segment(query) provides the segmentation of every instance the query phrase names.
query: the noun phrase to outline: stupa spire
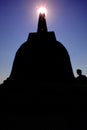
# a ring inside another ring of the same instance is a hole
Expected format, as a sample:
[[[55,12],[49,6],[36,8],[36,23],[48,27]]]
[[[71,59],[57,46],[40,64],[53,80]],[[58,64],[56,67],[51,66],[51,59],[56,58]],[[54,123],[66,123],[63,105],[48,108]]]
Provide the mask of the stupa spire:
[[[40,13],[39,16],[38,25],[37,32],[39,33],[43,32],[47,32],[47,26],[46,22],[45,13]]]

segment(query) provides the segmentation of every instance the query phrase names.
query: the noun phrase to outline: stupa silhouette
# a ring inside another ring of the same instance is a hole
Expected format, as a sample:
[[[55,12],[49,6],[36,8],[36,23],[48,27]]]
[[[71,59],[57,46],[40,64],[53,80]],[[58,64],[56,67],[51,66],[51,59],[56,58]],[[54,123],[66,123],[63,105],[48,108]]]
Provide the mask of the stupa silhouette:
[[[23,44],[21,46],[18,50],[15,57],[11,73],[9,79],[13,81],[11,82],[18,82],[16,83],[28,82],[32,80],[34,81],[45,82],[53,81],[60,82],[64,81],[67,82],[71,81],[74,77],[72,69],[69,55],[66,49],[60,42],[56,40],[55,33],[53,32],[48,32],[47,30],[47,26],[46,21],[45,14],[40,14],[39,17],[37,32],[33,33],[30,33],[28,38],[26,42]]]
[[[87,121],[86,116],[87,118],[87,109],[85,109],[85,115],[84,113],[83,103],[84,101],[84,105],[87,100],[86,94],[87,92],[86,86],[85,88],[80,88],[75,84],[73,84],[74,78],[73,72],[68,52],[64,46],[58,41],[56,40],[55,33],[53,32],[48,32],[45,16],[45,14],[40,14],[39,17],[37,32],[33,33],[30,33],[28,38],[26,42],[23,44],[21,46],[18,50],[15,57],[13,64],[11,73],[8,79],[0,86],[2,89],[1,93],[2,101],[1,105],[2,111],[1,110],[2,115],[1,117],[3,124],[2,123],[1,124],[6,127],[5,129],[9,128],[14,129],[22,129],[20,128],[29,129],[39,129],[44,130],[49,129],[53,129],[53,130],[61,128],[65,129],[66,128],[76,128],[75,125],[81,127],[85,126],[86,128]],[[7,116],[8,118],[8,125],[3,125],[7,123]],[[80,112],[80,107],[83,110],[81,111]],[[85,94],[84,98],[83,89]],[[82,93],[81,94],[81,89],[82,89]],[[81,106],[82,103],[82,107],[79,106]]]

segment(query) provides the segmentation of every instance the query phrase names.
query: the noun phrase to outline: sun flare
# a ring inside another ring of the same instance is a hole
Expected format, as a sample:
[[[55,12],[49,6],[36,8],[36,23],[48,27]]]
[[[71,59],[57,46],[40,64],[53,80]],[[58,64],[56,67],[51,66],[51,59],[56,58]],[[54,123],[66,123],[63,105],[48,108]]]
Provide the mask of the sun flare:
[[[38,14],[45,14],[46,16],[47,12],[47,9],[45,7],[42,7],[38,8]]]

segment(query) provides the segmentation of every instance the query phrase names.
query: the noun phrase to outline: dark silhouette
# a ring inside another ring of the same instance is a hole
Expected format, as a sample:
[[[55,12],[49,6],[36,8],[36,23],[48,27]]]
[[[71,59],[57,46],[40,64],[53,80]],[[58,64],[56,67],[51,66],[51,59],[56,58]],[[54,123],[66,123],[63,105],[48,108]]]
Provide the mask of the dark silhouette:
[[[37,31],[38,33],[47,32],[47,26],[45,16],[45,14],[40,14],[39,17],[38,27]]]
[[[78,74],[77,78],[76,78],[78,83],[81,84],[86,84],[87,82],[87,77],[86,76],[82,74],[82,70],[81,69],[77,69],[77,74]]]
[[[74,77],[72,69],[69,55],[65,47],[58,41],[56,39],[54,32],[48,32],[46,23],[45,14],[40,14],[38,24],[38,28],[36,33],[30,33],[27,41],[23,44],[21,46],[18,50],[15,57],[11,73],[10,78],[16,82],[20,82],[20,83],[24,82],[28,82],[32,80],[36,80],[40,82],[44,81],[47,82],[54,81],[62,83],[63,81],[65,82],[69,82],[74,79]]]
[[[40,14],[38,24],[38,28],[36,33],[30,33],[28,38],[26,42],[21,45],[21,46],[16,53],[12,68],[11,73],[7,80],[5,80],[0,89],[2,102],[1,103],[2,108],[6,108],[1,110],[1,114],[2,113],[1,119],[3,118],[4,122],[2,121],[5,125],[1,125],[6,127],[7,130],[7,124],[9,129],[16,129],[14,130],[21,129],[40,129],[42,130],[51,129],[55,130],[60,128],[65,129],[65,128],[74,129],[78,127],[81,128],[87,128],[87,109],[85,105],[87,101],[87,96],[86,98],[87,91],[86,87],[81,87],[83,88],[78,87],[75,81],[69,55],[67,50],[66,49],[60,42],[56,40],[55,33],[53,32],[48,32],[46,23],[45,14]]]

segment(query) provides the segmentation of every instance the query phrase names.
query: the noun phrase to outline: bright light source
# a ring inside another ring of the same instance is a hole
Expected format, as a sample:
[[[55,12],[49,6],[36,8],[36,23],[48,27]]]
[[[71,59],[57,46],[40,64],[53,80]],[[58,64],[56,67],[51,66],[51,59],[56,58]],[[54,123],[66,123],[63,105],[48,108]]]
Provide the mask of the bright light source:
[[[38,14],[45,14],[46,16],[47,12],[47,9],[45,7],[42,7],[38,8]]]

